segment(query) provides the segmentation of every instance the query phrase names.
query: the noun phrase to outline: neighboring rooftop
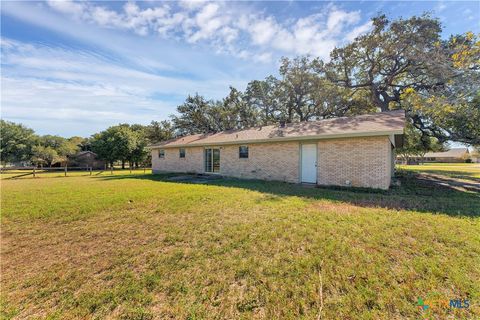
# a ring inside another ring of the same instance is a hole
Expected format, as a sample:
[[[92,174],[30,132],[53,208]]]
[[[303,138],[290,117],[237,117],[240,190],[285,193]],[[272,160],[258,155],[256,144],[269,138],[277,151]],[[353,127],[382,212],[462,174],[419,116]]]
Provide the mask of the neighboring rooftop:
[[[461,158],[466,154],[464,153],[469,153],[468,148],[453,148],[449,150],[444,152],[432,152],[426,153],[424,157],[441,157]]]
[[[224,131],[216,133],[191,135],[177,138],[151,145],[150,147],[160,147],[167,148],[172,147],[218,145],[283,141],[348,137],[372,136],[387,135],[402,135],[405,123],[405,114],[403,110],[361,115],[352,117],[343,117],[314,121],[294,123],[287,124],[283,127],[276,125],[257,127],[241,130],[234,130]]]
[[[76,153],[75,155],[77,156],[81,156],[86,154],[90,154],[97,155],[97,154],[91,151],[87,150],[85,151],[81,151]]]

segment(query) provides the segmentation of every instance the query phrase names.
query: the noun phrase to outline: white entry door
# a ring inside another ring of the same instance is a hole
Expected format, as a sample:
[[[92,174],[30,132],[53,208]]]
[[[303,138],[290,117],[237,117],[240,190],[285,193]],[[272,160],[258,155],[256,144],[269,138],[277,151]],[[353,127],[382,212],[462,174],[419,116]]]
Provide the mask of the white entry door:
[[[301,181],[308,183],[317,183],[317,162],[316,164],[317,156],[317,144],[302,144],[301,149]]]

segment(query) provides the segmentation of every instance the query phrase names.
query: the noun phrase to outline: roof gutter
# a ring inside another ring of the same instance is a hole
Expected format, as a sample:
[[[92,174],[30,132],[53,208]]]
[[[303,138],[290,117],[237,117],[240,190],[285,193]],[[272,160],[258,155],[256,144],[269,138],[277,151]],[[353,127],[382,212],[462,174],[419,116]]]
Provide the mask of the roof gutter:
[[[377,131],[378,132],[361,132],[355,133],[318,135],[295,137],[284,137],[264,139],[248,140],[229,141],[212,143],[203,143],[197,142],[184,144],[160,145],[155,145],[147,146],[148,149],[161,149],[176,148],[191,147],[214,146],[228,145],[247,144],[267,143],[276,142],[302,141],[309,140],[316,140],[333,139],[342,138],[365,137],[381,136],[400,135],[404,134],[403,128],[402,130]]]

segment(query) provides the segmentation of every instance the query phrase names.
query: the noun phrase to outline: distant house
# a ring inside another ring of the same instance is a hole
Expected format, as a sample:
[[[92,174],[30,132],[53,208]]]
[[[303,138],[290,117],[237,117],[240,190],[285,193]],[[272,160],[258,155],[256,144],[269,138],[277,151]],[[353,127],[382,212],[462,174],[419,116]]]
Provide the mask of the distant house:
[[[426,153],[423,159],[419,158],[415,160],[420,160],[426,162],[435,162],[452,163],[465,162],[466,159],[469,158],[469,152],[468,148],[453,148],[449,150],[444,152],[430,152]]]
[[[480,163],[480,155],[478,153],[474,152],[475,153],[471,154],[471,158],[473,163]]]
[[[74,167],[90,167],[93,169],[101,169],[105,168],[105,161],[98,159],[97,154],[91,151],[82,151],[69,158],[69,160],[68,165]]]
[[[234,177],[284,181],[295,183],[308,183],[328,185],[364,187],[387,189],[390,185],[394,167],[394,149],[402,144],[405,119],[404,111],[396,111],[315,121],[258,127],[241,130],[224,131],[213,134],[198,134],[178,138],[151,145],[153,173],[166,172],[192,172],[206,174],[217,174]]]

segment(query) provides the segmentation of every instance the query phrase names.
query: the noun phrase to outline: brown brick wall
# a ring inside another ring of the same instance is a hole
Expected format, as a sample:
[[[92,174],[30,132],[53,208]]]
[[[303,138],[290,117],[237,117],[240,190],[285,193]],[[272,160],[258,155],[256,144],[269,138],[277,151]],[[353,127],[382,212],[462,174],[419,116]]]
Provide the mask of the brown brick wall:
[[[220,155],[221,159],[220,174],[240,178],[252,178],[293,182],[298,182],[299,142],[287,142],[285,143],[259,144],[249,145],[249,158],[245,159],[239,159],[239,145],[225,146],[220,147]],[[152,168],[154,172],[189,172],[204,173],[204,162],[203,147],[194,147],[192,148],[186,148],[186,157],[182,159],[179,156],[179,148],[169,148],[165,149],[165,158],[161,160],[158,156],[158,149],[152,150]]]
[[[179,158],[179,148],[171,148],[165,149],[165,158],[161,159],[158,155],[160,150],[154,148],[152,151],[152,169],[154,173],[163,172],[188,172],[203,173],[204,170],[203,165],[203,147],[190,147],[185,149],[186,153],[185,158]]]
[[[325,185],[334,185],[347,186],[346,181],[350,181],[351,185],[355,187],[367,187],[384,189],[388,189],[390,183],[392,171],[392,150],[390,141],[388,137],[371,137],[322,140],[318,141],[318,184]]]
[[[299,172],[299,142],[286,142],[282,143],[249,144],[249,159],[239,159],[239,145],[224,146],[221,152],[221,174],[242,178],[251,178],[292,182],[296,184],[299,180],[298,176]]]
[[[346,181],[350,181],[351,185],[357,187],[368,187],[385,189],[389,187],[393,169],[392,164],[392,149],[388,136],[382,137],[371,137],[318,140],[318,161],[317,176],[318,184],[347,186]],[[221,165],[220,174],[233,177],[285,181],[295,183],[299,182],[300,142],[285,142],[281,143],[271,143],[249,144],[249,159],[239,159],[239,145],[224,146],[220,147],[221,159]],[[189,172],[204,173],[204,164],[203,147],[186,148],[186,158],[180,160],[178,148],[165,149],[165,159],[158,159],[158,149],[152,150],[152,167],[154,172]]]

